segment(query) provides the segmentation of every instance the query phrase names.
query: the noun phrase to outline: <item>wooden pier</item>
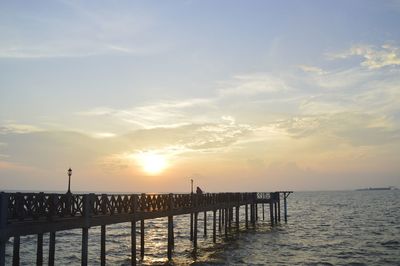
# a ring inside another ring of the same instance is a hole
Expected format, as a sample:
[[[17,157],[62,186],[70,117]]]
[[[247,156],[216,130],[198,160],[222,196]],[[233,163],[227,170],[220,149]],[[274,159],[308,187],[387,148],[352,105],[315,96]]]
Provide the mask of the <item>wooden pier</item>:
[[[281,221],[281,197],[283,197],[284,221],[287,222],[287,198],[292,191],[280,191],[268,193],[217,193],[195,194],[131,194],[127,195],[85,194],[9,193],[0,192],[0,266],[5,266],[5,246],[8,239],[13,237],[13,265],[19,265],[20,257],[20,237],[26,235],[37,235],[36,264],[43,265],[43,233],[50,233],[48,265],[55,265],[56,260],[55,255],[56,235],[58,231],[82,228],[81,265],[87,265],[88,259],[88,228],[95,226],[101,226],[100,255],[101,265],[106,265],[106,226],[111,224],[129,222],[131,223],[131,265],[137,265],[136,223],[140,221],[140,259],[144,258],[145,220],[164,217],[168,217],[168,235],[167,256],[168,260],[172,259],[174,244],[174,227],[173,218],[177,215],[190,214],[190,239],[193,244],[193,251],[197,250],[198,228],[198,216],[203,212],[205,220],[209,211],[213,212],[212,240],[216,243],[217,231],[223,231],[225,236],[233,229],[239,231],[240,219],[240,207],[244,206],[245,212],[244,221],[245,227],[255,226],[258,219],[258,207],[262,206],[262,217],[265,218],[264,205],[269,206],[270,223],[272,227]],[[203,234],[207,235],[207,223],[204,222]]]

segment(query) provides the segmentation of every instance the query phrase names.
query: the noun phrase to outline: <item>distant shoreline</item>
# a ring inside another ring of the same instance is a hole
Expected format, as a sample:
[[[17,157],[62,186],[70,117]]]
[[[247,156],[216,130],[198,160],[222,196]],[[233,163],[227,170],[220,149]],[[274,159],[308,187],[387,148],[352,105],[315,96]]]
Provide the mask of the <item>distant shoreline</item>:
[[[358,189],[355,190],[357,191],[375,191],[390,190],[398,190],[398,188],[389,186],[390,187],[373,187]]]

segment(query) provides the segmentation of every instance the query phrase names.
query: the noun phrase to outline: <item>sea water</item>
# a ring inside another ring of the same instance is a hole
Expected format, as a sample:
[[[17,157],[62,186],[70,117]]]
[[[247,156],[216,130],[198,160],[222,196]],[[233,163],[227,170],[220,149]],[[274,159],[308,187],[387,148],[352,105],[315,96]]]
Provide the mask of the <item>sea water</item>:
[[[199,213],[198,234],[198,249],[195,255],[192,251],[192,245],[189,239],[190,232],[189,215],[174,216],[175,248],[171,265],[344,265],[400,265],[400,190],[383,191],[305,192],[296,192],[288,197],[288,224],[282,220],[280,225],[271,228],[269,218],[269,206],[265,205],[264,221],[261,204],[258,209],[258,221],[254,229],[251,225],[246,231],[244,221],[244,207],[240,209],[241,230],[238,234],[234,228],[226,238],[223,231],[219,232],[217,227],[217,243],[212,242],[212,212],[208,212],[207,223],[207,236],[203,237],[203,213]],[[167,264],[167,218],[145,221],[145,259],[137,262],[141,265],[160,265]],[[130,265],[130,223],[107,225],[107,238],[106,243],[107,265]],[[80,265],[81,247],[81,229],[56,232],[56,265]],[[36,235],[21,237],[21,265],[34,265],[36,260]],[[89,230],[89,265],[100,265],[100,227],[94,227]],[[7,242],[6,265],[12,265],[12,238]],[[44,261],[47,262],[49,235],[44,235]],[[139,223],[137,223],[137,242],[138,259],[140,254]]]

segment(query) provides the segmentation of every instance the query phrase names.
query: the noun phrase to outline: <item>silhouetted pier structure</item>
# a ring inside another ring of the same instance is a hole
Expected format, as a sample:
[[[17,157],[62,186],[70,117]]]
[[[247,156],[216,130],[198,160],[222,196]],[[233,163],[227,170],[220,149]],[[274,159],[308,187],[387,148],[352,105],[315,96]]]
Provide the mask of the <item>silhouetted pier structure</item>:
[[[217,222],[219,231],[223,231],[225,236],[233,229],[239,231],[240,221],[240,207],[244,206],[245,214],[243,223],[247,229],[250,223],[254,227],[258,218],[258,209],[261,204],[263,220],[265,217],[264,205],[269,205],[270,223],[272,227],[281,221],[281,195],[283,198],[284,218],[287,222],[287,198],[292,191],[280,191],[269,193],[217,193],[195,194],[131,194],[127,195],[85,194],[11,193],[0,193],[0,266],[5,266],[5,246],[8,239],[13,237],[13,265],[19,265],[20,257],[20,236],[37,234],[37,250],[36,261],[37,265],[43,265],[43,233],[50,233],[48,265],[55,265],[55,255],[56,233],[58,231],[82,228],[81,265],[87,265],[88,259],[88,228],[96,226],[101,226],[101,248],[100,257],[101,265],[106,265],[106,226],[111,224],[129,222],[131,223],[131,256],[132,266],[137,264],[136,222],[140,222],[140,257],[144,258],[145,220],[164,217],[168,217],[167,235],[168,233],[167,257],[171,261],[174,244],[174,228],[173,217],[177,215],[190,214],[190,237],[195,252],[197,247],[198,229],[198,213],[204,213],[204,236],[207,236],[207,227],[206,218],[209,211],[213,213],[212,240],[216,242]]]

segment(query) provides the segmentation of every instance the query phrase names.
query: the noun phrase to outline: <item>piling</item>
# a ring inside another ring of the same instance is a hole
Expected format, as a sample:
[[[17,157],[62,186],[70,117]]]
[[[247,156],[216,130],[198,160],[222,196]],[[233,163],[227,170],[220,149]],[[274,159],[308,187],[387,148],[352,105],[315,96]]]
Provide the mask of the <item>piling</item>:
[[[190,213],[190,241],[193,241],[193,213]]]
[[[56,238],[55,240],[56,234],[55,232],[50,232],[49,246],[49,250],[48,265],[50,266],[54,266],[55,258],[55,244]]]
[[[19,265],[20,263],[20,236],[14,236],[13,247],[13,265]]]
[[[43,234],[41,233],[37,235],[37,252],[36,261],[36,265],[39,266],[43,265]]]
[[[280,202],[280,194],[278,191],[277,196],[277,201],[278,211],[277,209],[278,215],[278,220],[279,222],[281,221],[281,217]]]
[[[213,210],[213,243],[216,243],[216,210]]]
[[[141,253],[141,258],[143,261],[145,254],[145,230],[144,219],[142,219],[141,222],[141,233],[140,231],[141,237],[141,250],[140,255]]]
[[[284,194],[284,219],[287,224],[287,197],[285,192]]]
[[[132,266],[136,265],[136,220],[132,220],[134,221],[131,221],[131,264]],[[105,264],[105,245],[104,248],[104,259],[103,256],[103,246],[102,249],[102,258],[101,260],[102,266],[106,265]]]
[[[235,211],[236,217],[236,229],[238,232],[240,228],[239,217],[239,206],[236,206],[236,213]]]
[[[204,229],[204,237],[208,236],[207,235],[207,213],[208,212],[204,211],[204,218],[203,222],[205,223],[203,223]]]
[[[265,220],[265,216],[264,203],[262,203],[262,219]]]
[[[194,225],[193,240],[193,245],[195,251],[197,248],[197,230],[198,216],[198,212],[195,212],[194,215]]]
[[[273,204],[272,199],[269,203],[270,209],[270,221],[272,227],[274,224],[274,217],[273,208]]]

